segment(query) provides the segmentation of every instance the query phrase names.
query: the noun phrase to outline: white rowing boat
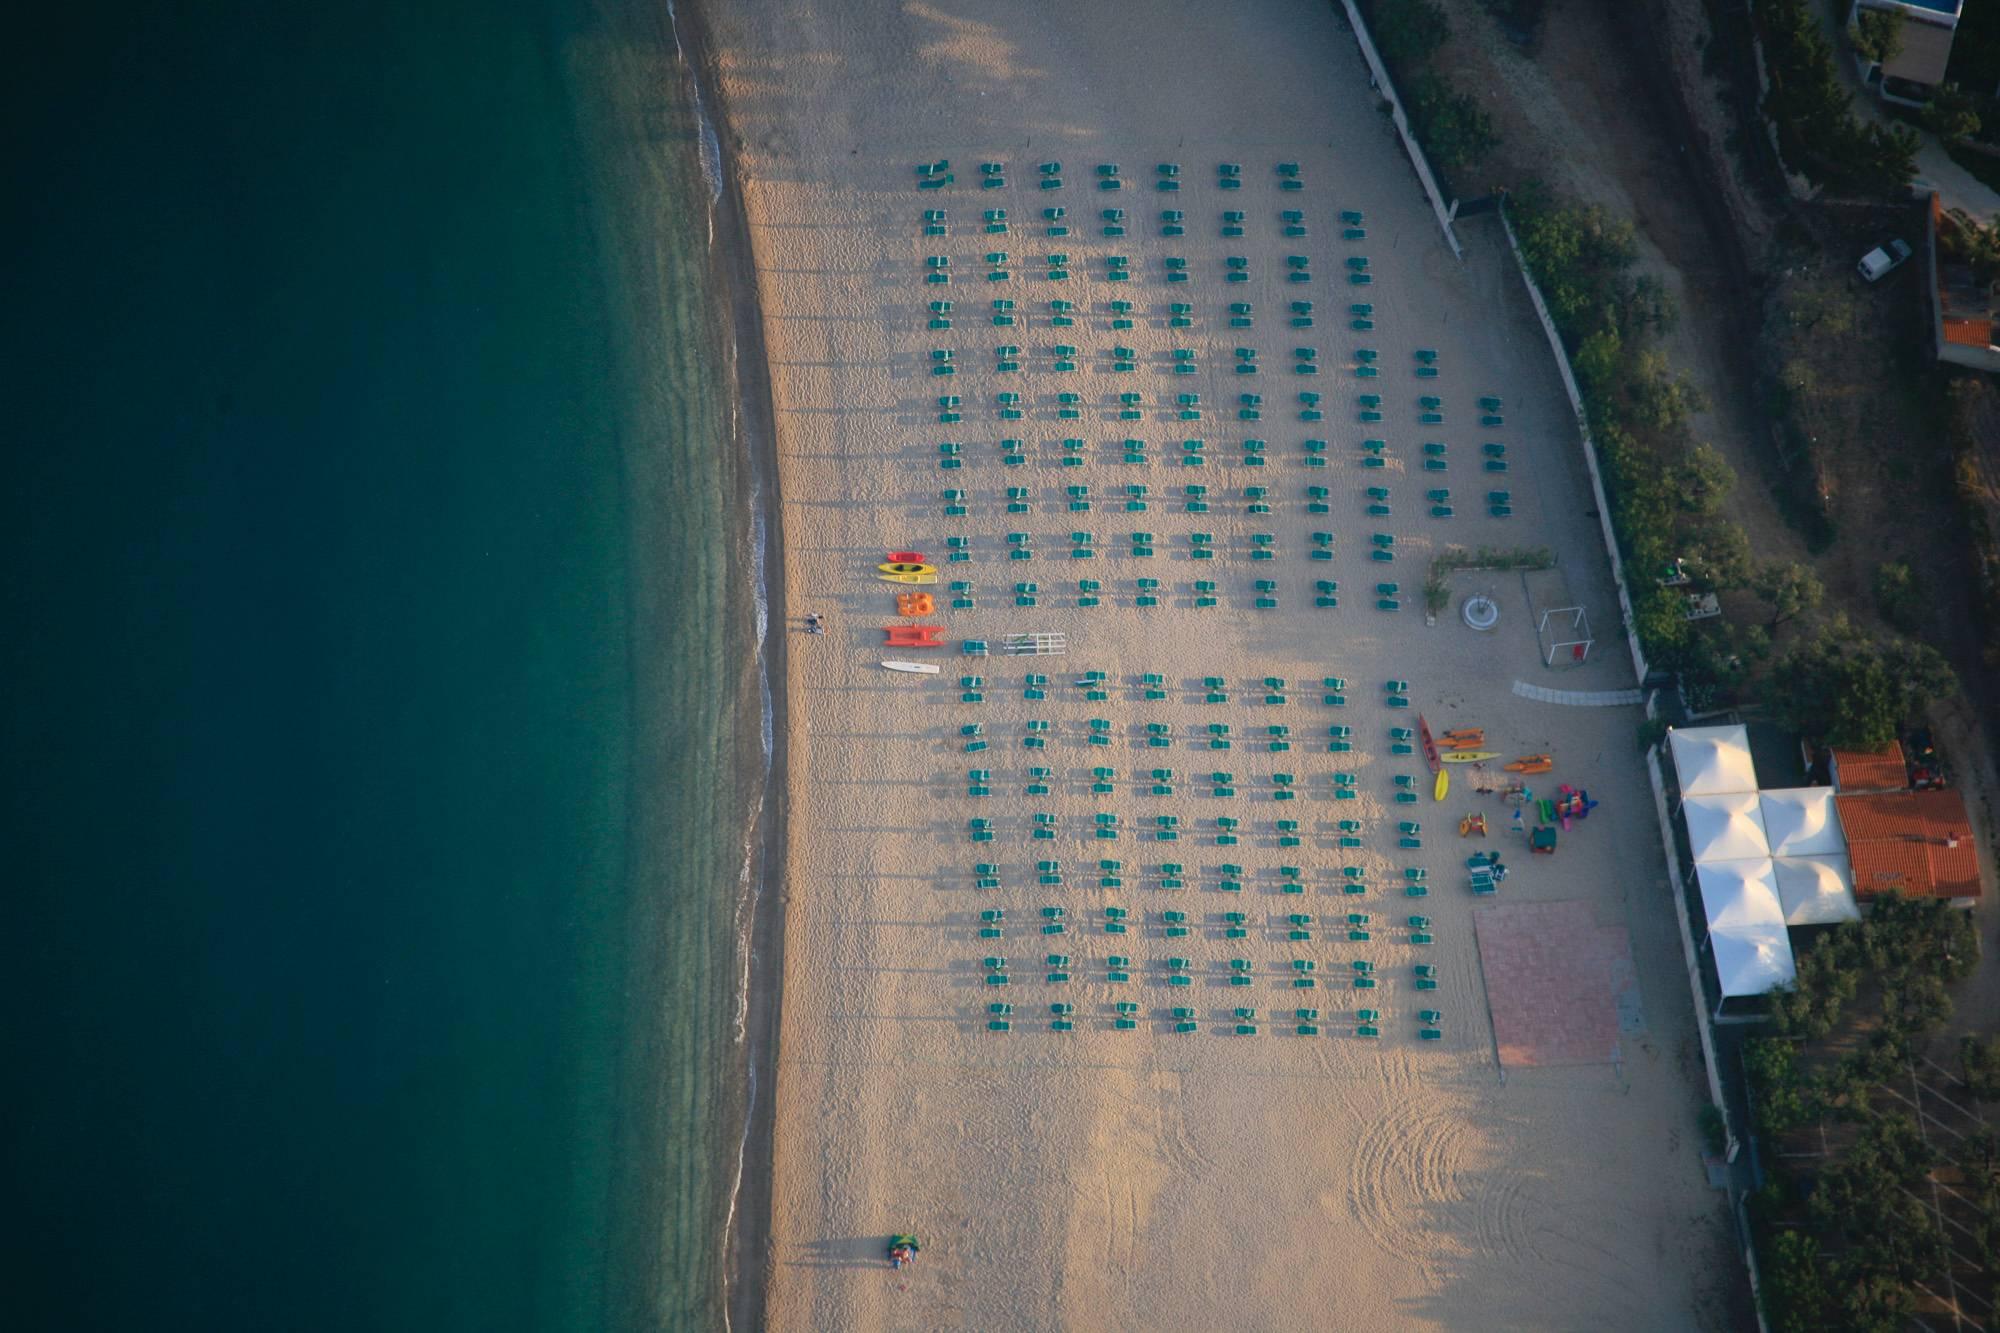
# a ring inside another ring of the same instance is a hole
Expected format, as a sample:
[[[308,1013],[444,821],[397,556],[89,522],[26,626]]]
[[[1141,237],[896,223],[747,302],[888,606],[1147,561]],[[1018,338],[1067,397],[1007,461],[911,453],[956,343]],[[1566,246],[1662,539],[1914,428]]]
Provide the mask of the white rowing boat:
[[[937,664],[907,661],[885,660],[880,664],[887,669],[906,673],[932,675],[939,674],[940,668]]]

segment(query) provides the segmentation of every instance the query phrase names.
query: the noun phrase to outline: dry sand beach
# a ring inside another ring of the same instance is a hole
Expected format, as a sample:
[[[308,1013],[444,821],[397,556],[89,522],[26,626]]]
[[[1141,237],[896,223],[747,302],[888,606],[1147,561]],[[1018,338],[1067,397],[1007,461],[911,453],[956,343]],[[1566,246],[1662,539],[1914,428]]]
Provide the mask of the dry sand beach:
[[[1652,812],[1634,741],[1638,707],[1545,702],[1516,690],[1628,691],[1633,683],[1572,420],[1495,221],[1466,225],[1467,262],[1454,261],[1374,100],[1353,40],[1328,5],[814,4],[740,0],[712,14],[713,54],[753,239],[776,413],[788,612],[823,612],[828,634],[792,643],[790,809],[768,1313],[776,1329],[1155,1327],[1721,1328],[1737,1269],[1721,1195],[1707,1189],[1694,1124],[1704,1085]],[[1574,782],[1601,805],[1537,857],[1466,771],[1438,804],[1423,759],[1392,748],[1420,710],[1435,729],[1483,725],[1495,751],[1556,755],[1538,790]],[[883,672],[895,588],[872,576],[885,551],[910,548],[940,564],[938,677]],[[1553,571],[1455,575],[1452,611],[1427,625],[1421,591],[1431,556],[1447,545],[1552,548]],[[1568,604],[1586,607],[1599,641],[1582,667],[1544,667],[1534,617]],[[1495,849],[1513,872],[1491,898],[1468,892],[1465,856]],[[1066,635],[1063,657],[1004,657],[999,642],[1016,630]],[[1458,623],[1459,599],[1480,592],[1502,611],[1492,634]],[[881,1262],[885,1237],[919,1232],[920,1260],[899,1274]],[[913,165],[943,157],[956,183],[920,192]],[[1481,428],[1481,396],[1502,396],[1504,425]],[[1387,707],[1386,680],[1409,681],[1410,710]],[[1460,839],[1459,818],[1479,811],[1493,835]],[[1400,583],[1400,610],[1376,609],[1379,581]],[[1323,421],[1301,420],[1300,391],[1322,394]],[[1074,1031],[1051,1031],[1051,1004],[1073,1004]],[[1012,1004],[1011,1032],[988,1031],[992,1003]],[[981,189],[980,162],[1004,163],[1004,187]],[[1105,207],[1126,209],[1125,236],[1103,235]],[[962,421],[940,423],[939,394],[960,395]],[[1363,439],[1385,440],[1385,467],[1364,467]],[[1508,471],[1486,469],[1484,442],[1505,443]],[[949,257],[950,284],[925,282],[931,255]],[[1380,394],[1381,423],[1360,422],[1360,394]],[[928,328],[932,300],[952,301],[949,329]],[[947,235],[923,235],[927,208],[947,210]],[[1442,424],[1422,424],[1420,395],[1441,397]],[[999,418],[999,393],[1020,393],[1022,420]],[[1437,378],[1417,378],[1417,349],[1436,349]],[[1074,302],[1074,325],[1051,326],[1051,300]],[[1160,162],[1180,165],[1178,192],[1157,189]],[[1351,328],[1350,303],[1371,302],[1373,329]],[[1038,188],[1045,161],[1062,162],[1062,189]],[[1042,210],[1060,206],[1069,234],[1051,239]],[[1185,211],[1184,236],[1162,235],[1165,208]],[[1200,421],[1181,420],[1179,393],[1200,393]],[[1014,300],[1014,326],[993,326],[994,299]],[[1003,344],[1020,346],[1018,373],[995,370]],[[1444,471],[1425,470],[1425,442],[1445,444]],[[1319,579],[1338,581],[1338,607],[1317,606]],[[1142,420],[1119,419],[1124,392],[1140,393]],[[1370,557],[1376,533],[1395,538],[1392,563]],[[1220,163],[1241,164],[1241,188],[1221,189]],[[1292,326],[1294,300],[1314,302],[1311,328]],[[1351,257],[1366,257],[1371,284],[1349,285]],[[1434,487],[1450,488],[1451,517],[1432,516]],[[1511,491],[1511,517],[1490,512],[1491,489]],[[1409,870],[1427,872],[1428,896],[1406,896]],[[1008,232],[988,234],[984,210],[1006,209]],[[1223,236],[1223,211],[1243,211],[1242,237]]]

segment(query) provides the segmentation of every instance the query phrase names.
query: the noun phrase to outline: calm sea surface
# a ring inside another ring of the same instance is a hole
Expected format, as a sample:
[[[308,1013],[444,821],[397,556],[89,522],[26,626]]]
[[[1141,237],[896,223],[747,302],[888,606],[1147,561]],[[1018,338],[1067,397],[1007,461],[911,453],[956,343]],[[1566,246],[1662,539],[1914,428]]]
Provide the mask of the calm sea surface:
[[[705,255],[707,197],[662,15],[605,12],[571,0],[216,4],[46,19],[75,26],[17,47],[5,229],[6,645],[8,1100],[9,1326],[38,1328],[529,1329],[719,1326],[719,1221],[736,1164],[735,1044],[743,825],[761,755],[746,541]],[[649,54],[655,66],[643,125],[598,91]]]

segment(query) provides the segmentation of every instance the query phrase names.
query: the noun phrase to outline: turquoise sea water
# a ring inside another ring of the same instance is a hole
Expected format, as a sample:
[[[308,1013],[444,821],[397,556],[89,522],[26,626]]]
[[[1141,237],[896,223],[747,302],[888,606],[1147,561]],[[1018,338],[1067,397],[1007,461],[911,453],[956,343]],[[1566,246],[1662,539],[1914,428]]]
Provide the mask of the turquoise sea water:
[[[664,15],[553,0],[276,6],[196,1],[38,34],[15,90],[7,279],[7,616],[9,1197],[9,1325],[34,1328],[537,1329],[719,1326],[719,1223],[734,1170],[741,865],[760,756],[744,526],[705,257],[706,203],[686,96],[670,76],[650,78],[646,124],[625,123],[619,70],[674,73]]]

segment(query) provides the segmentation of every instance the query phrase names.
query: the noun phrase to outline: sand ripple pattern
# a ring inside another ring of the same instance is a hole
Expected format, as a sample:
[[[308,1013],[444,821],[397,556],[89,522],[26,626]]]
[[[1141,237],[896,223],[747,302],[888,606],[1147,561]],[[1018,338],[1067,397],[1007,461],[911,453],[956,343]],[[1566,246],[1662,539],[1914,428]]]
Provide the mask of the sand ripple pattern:
[[[1433,1245],[1440,1214],[1455,1216],[1464,1208],[1458,1184],[1464,1153],[1464,1126],[1448,1117],[1415,1110],[1404,1116],[1390,1111],[1365,1128],[1354,1140],[1349,1161],[1348,1207],[1369,1238],[1391,1254],[1410,1259]]]

